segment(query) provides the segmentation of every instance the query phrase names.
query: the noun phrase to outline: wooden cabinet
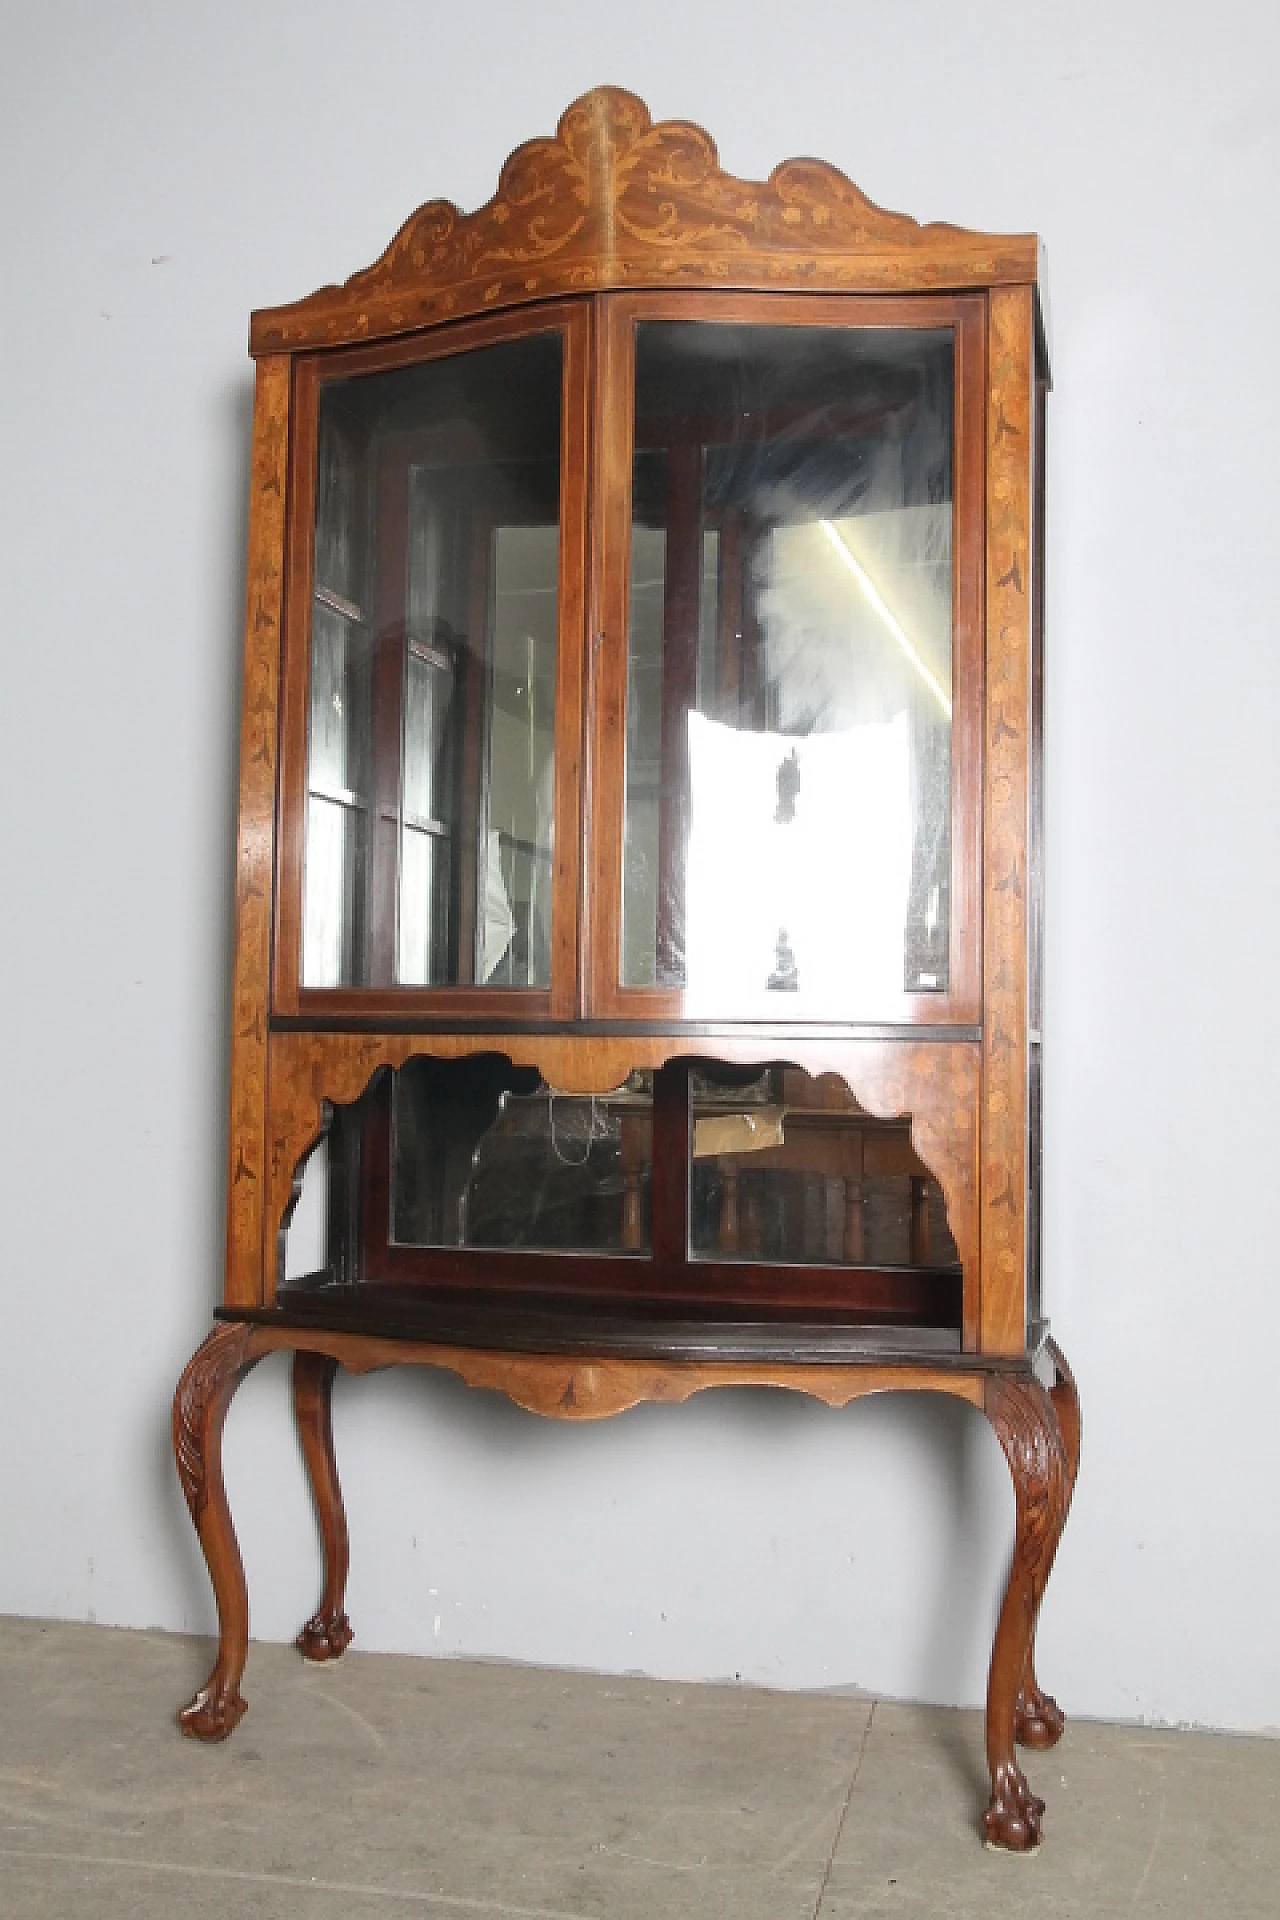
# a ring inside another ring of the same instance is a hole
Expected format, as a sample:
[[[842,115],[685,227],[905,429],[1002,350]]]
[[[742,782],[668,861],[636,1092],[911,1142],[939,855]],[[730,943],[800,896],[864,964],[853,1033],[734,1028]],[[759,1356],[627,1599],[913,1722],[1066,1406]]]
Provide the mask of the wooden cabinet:
[[[831,167],[793,160],[760,184],[730,179],[700,128],[652,122],[638,99],[603,88],[510,157],[490,205],[471,215],[430,202],[365,273],[251,322],[257,381],[243,726],[226,1293],[216,1328],[183,1375],[174,1409],[178,1463],[217,1591],[222,1641],[211,1681],[181,1717],[188,1733],[222,1738],[239,1719],[248,1604],[217,1457],[234,1384],[265,1351],[294,1351],[297,1408],[327,1552],[325,1599],[299,1642],[312,1658],[343,1651],[346,1538],[328,1419],[334,1367],[436,1364],[556,1417],[584,1417],[721,1383],[774,1382],[832,1403],[893,1388],[950,1392],[986,1410],[1017,1485],[1018,1545],[991,1666],[989,1839],[1034,1846],[1041,1816],[1013,1750],[1056,1740],[1062,1717],[1035,1682],[1030,1642],[1079,1457],[1077,1397],[1038,1300],[1040,506],[1046,361],[1035,236],[987,236],[882,213]],[[327,1244],[307,1274],[285,1269],[284,1238],[307,1169],[323,1185]]]

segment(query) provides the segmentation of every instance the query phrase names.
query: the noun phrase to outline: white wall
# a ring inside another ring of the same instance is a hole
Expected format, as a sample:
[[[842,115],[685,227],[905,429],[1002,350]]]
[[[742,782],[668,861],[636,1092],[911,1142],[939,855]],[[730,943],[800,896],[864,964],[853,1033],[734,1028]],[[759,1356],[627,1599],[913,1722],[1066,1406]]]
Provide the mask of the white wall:
[[[1277,712],[1280,678],[1275,582],[1280,381],[1275,346],[1280,20],[1272,4],[1095,0],[1064,6],[655,0],[636,14],[565,0],[470,9],[404,0],[53,1],[8,12],[0,93],[3,193],[0,643],[4,861],[0,1420],[0,1609],[209,1631],[213,1607],[167,1451],[168,1396],[216,1298],[220,1259],[236,717],[250,408],[245,316],[368,263],[422,197],[487,198],[503,156],[590,85],[610,79],[714,130],[729,168],[753,177],[797,151],[830,157],[884,204],[983,228],[1042,231],[1050,247],[1056,353],[1051,450],[1046,1269],[1055,1321],[1083,1383],[1085,1471],[1042,1624],[1043,1675],[1075,1712],[1278,1727],[1280,1664],[1272,1631],[1280,1555],[1271,1353],[1280,1334],[1277,1277]],[[940,1700],[978,1700],[1012,1501],[995,1443],[976,1416],[946,1404],[866,1403],[845,1413],[750,1393],[566,1429],[438,1379],[402,1374],[340,1384],[336,1420],[355,1543],[350,1603],[362,1645],[814,1685],[847,1683]],[[251,1377],[233,1411],[226,1451],[260,1636],[290,1636],[315,1600],[317,1555],[278,1359]]]

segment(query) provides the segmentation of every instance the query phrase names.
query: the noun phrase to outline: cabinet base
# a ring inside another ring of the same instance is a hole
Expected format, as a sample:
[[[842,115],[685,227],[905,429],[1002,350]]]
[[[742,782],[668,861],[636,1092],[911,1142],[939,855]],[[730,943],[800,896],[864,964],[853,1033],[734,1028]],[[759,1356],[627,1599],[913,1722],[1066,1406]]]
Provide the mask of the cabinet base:
[[[1043,1809],[1016,1761],[1015,1744],[1043,1750],[1061,1738],[1064,1716],[1034,1677],[1034,1639],[1039,1610],[1074,1488],[1080,1453],[1080,1404],[1070,1369],[1053,1341],[1043,1348],[1054,1382],[1046,1388],[1029,1357],[989,1359],[966,1355],[868,1349],[820,1359],[796,1359],[794,1351],[732,1359],[608,1352],[572,1353],[465,1347],[290,1323],[279,1311],[255,1310],[222,1318],[184,1370],[174,1402],[174,1443],[178,1470],[210,1572],[218,1610],[220,1647],[210,1680],[178,1717],[184,1734],[207,1741],[225,1740],[246,1710],[239,1688],[248,1648],[248,1594],[221,1471],[221,1437],[227,1408],[240,1380],[267,1352],[293,1352],[295,1416],[314,1496],[324,1553],[324,1585],[320,1605],[295,1643],[307,1659],[338,1659],[353,1638],[344,1603],[349,1554],[346,1521],[333,1447],[330,1395],[337,1367],[358,1373],[403,1363],[451,1370],[471,1385],[500,1390],[531,1411],[566,1420],[602,1418],[644,1401],[676,1402],[718,1385],[770,1385],[804,1393],[837,1408],[869,1393],[904,1391],[944,1392],[982,1409],[993,1427],[1014,1478],[1016,1543],[992,1653],[986,1712],[986,1745],[992,1792],[981,1827],[988,1845],[1025,1852],[1040,1844]]]

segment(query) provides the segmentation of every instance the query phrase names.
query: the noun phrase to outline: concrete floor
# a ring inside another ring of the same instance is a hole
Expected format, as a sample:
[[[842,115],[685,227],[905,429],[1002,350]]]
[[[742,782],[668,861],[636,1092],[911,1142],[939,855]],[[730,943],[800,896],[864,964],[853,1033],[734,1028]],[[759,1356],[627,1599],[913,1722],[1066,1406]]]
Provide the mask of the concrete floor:
[[[206,1675],[208,1644],[163,1635],[0,1619],[0,1913],[12,1920],[47,1916],[379,1920],[414,1911],[441,1920],[684,1920],[845,1920],[849,1916],[1007,1916],[1268,1916],[1280,1913],[1280,1741],[1074,1724],[1055,1754],[1029,1756],[1028,1775],[1049,1804],[1044,1848],[1030,1859],[985,1852],[976,1831],[986,1793],[980,1716],[851,1700],[352,1653],[336,1666],[314,1669],[284,1648],[254,1646],[246,1678],[250,1713],[228,1745],[205,1749],[180,1737],[172,1713]]]

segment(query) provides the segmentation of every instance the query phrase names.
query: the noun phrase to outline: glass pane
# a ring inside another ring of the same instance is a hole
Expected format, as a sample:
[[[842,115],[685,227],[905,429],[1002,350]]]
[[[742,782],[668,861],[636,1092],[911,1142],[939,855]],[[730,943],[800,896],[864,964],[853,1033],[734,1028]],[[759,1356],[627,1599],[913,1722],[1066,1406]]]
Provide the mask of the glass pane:
[[[494,561],[496,592],[493,649],[492,744],[485,865],[485,910],[481,977],[491,984],[544,985],[550,978],[550,910],[558,549],[556,530],[542,527],[503,527],[496,530]]]
[[[683,987],[687,1011],[849,1019],[913,993],[945,991],[950,969],[953,331],[752,326],[650,321],[637,327],[623,870],[622,985]]]
[[[652,1157],[652,1076],[635,1074],[616,1092],[598,1097],[555,1094],[532,1069],[513,1068],[504,1058],[489,1056],[456,1062],[414,1059],[396,1074],[393,1104],[393,1239],[405,1246],[497,1248],[623,1254],[650,1250],[649,1203]]]
[[[958,1253],[948,1225],[942,1191],[913,1149],[908,1121],[882,1121],[864,1113],[850,1097],[793,1069],[774,1066],[743,1086],[741,1078],[697,1071],[691,1076],[692,1162],[690,1185],[690,1257],[699,1260],[862,1266],[958,1267]]]
[[[666,530],[634,522],[631,541],[629,638],[626,708],[626,800],[624,820],[624,891],[622,933],[622,977],[626,984],[653,985],[657,952],[659,794],[661,773],[662,655]]]
[[[349,975],[351,946],[363,868],[364,820],[359,809],[339,799],[328,799],[314,791],[309,798],[307,819],[308,883],[304,937],[311,977],[309,984],[338,987]]]
[[[320,391],[302,985],[547,987],[550,979],[554,705],[558,648],[561,337],[552,331],[428,363],[323,383]],[[324,806],[347,816],[340,836]]]

